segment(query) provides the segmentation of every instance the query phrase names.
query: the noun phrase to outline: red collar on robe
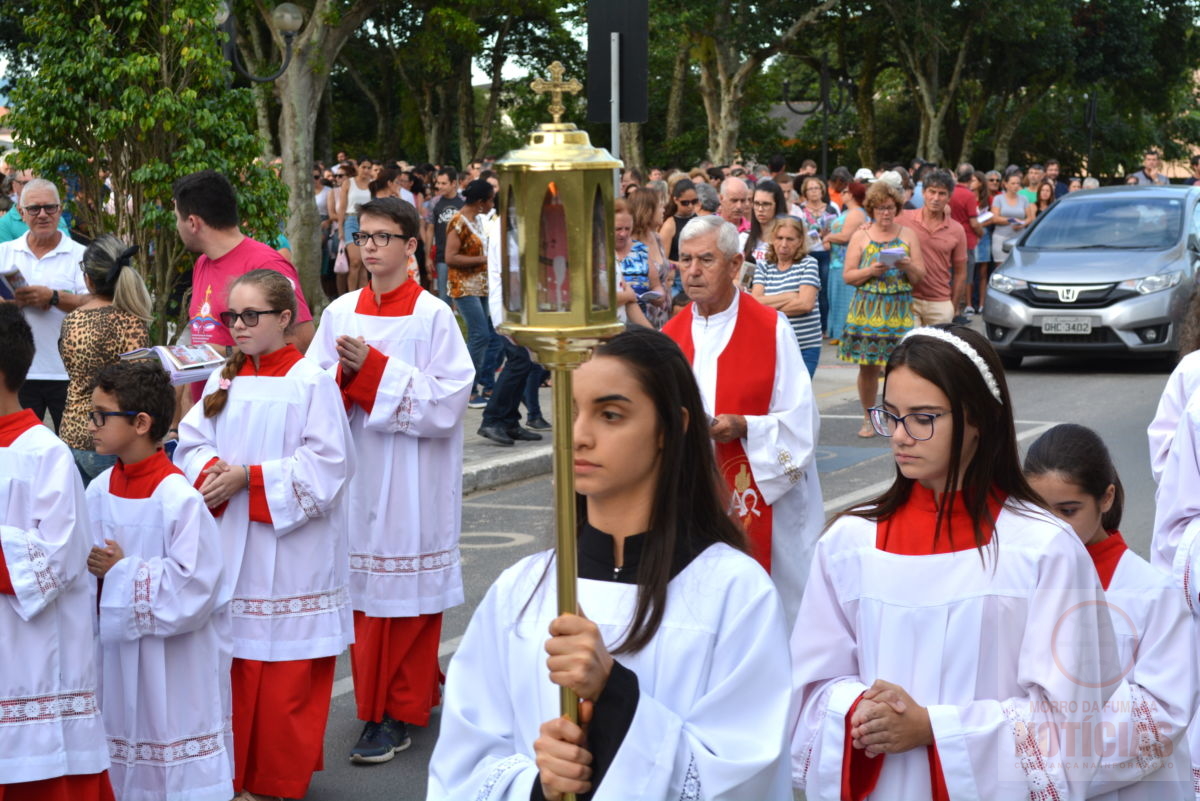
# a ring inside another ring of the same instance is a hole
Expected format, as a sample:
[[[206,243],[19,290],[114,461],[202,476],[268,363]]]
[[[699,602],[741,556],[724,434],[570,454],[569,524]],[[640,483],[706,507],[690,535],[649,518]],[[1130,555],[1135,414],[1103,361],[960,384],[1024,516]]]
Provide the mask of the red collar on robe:
[[[776,332],[778,312],[743,292],[735,300],[738,305],[733,331],[724,349],[717,357],[717,373],[713,414],[768,415],[775,381],[776,363]],[[740,439],[722,443],[714,443],[717,465],[731,492],[731,510],[746,531],[750,541],[752,555],[769,573],[771,568],[771,541],[773,526],[773,510],[765,502],[755,480]],[[694,304],[688,304],[663,327],[663,332],[678,344],[690,364],[695,360],[695,348],[692,331]]]
[[[1120,561],[1124,554],[1128,549],[1119,531],[1111,530],[1107,538],[1097,543],[1084,545],[1088,552],[1096,568],[1104,590],[1107,591]]]
[[[109,492],[115,496],[128,499],[145,499],[150,497],[163,479],[173,474],[183,474],[180,470],[170,462],[164,451],[160,450],[151,456],[133,464],[126,464],[118,460],[113,469],[109,483]]]
[[[371,316],[388,316],[397,317],[410,316],[413,312],[417,300],[424,291],[418,283],[410,278],[402,283],[399,287],[382,295],[377,304],[376,295],[371,284],[361,290],[355,309],[355,313]]]
[[[294,345],[289,344],[275,351],[259,356],[259,365],[256,369],[252,358],[247,357],[237,375],[241,376],[280,377],[286,376],[292,367],[304,357]]]
[[[937,526],[938,500],[934,492],[917,482],[913,482],[909,497],[894,514],[877,522],[876,548],[887,552],[904,555],[926,555],[950,553],[975,548],[974,528],[961,491],[955,493],[935,543],[934,534]],[[1004,499],[993,491],[988,500],[988,507],[993,520],[1000,514]],[[986,544],[990,541],[995,526],[992,522],[985,520],[980,522]]]
[[[0,416],[0,447],[9,447],[22,434],[36,426],[43,424],[32,410],[24,409],[18,412]]]

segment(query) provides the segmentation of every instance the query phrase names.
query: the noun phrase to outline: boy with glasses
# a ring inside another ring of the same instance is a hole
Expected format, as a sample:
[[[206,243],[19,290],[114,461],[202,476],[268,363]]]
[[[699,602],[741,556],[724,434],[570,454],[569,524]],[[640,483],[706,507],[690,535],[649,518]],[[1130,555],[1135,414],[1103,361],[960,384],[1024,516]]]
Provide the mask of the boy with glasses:
[[[158,446],[174,415],[175,393],[165,372],[155,361],[135,361],[106,366],[97,377],[89,426],[97,453],[117,456],[116,465],[96,478],[85,493],[95,536],[87,567],[100,582],[99,631],[103,678],[103,716],[113,762],[110,772],[114,788],[122,801],[148,801],[162,797],[162,787],[197,801],[227,801],[233,794],[232,755],[226,721],[231,714],[230,675],[232,655],[230,587],[224,576],[220,531],[203,498]]]
[[[335,299],[325,310],[309,356],[335,376],[341,388],[359,462],[349,486],[350,588],[356,634],[351,656],[358,715],[366,724],[349,757],[361,765],[385,762],[410,745],[409,725],[427,726],[431,709],[440,702],[438,652],[443,611],[464,601],[459,550],[463,421],[476,370],[450,307],[422,289],[407,270],[417,245],[420,221],[412,205],[397,198],[377,198],[359,208],[360,229],[355,235],[371,277],[368,286]]]

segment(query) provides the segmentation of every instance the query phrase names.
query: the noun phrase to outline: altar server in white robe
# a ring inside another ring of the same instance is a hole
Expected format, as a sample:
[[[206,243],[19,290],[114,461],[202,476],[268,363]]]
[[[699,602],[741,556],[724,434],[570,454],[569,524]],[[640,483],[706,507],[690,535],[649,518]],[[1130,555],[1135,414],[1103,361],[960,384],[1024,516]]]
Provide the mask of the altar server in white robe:
[[[91,541],[81,481],[69,449],[30,411],[22,409],[17,393],[33,361],[34,343],[31,329],[14,303],[0,303],[0,638],[5,654],[0,660],[0,797],[6,801],[112,801],[108,749],[97,698],[98,684],[94,643],[95,585],[86,571]]]
[[[397,198],[381,198],[359,207],[359,232],[354,235],[372,279],[367,287],[336,299],[325,311],[308,356],[336,376],[361,464],[350,486],[350,569],[355,638],[351,656],[358,717],[366,723],[350,754],[352,761],[369,764],[387,761],[410,745],[409,725],[427,726],[431,709],[440,702],[438,654],[443,610],[463,602],[460,555],[463,420],[476,372],[453,312],[408,275],[406,265],[416,246],[420,220],[413,206]]]
[[[839,516],[818,543],[812,573],[791,641],[800,712],[792,743],[793,778],[809,799],[870,799],[874,801],[1084,799],[1096,762],[1078,736],[1087,716],[1095,714],[1116,688],[1103,682],[1116,673],[1114,635],[1096,573],[1078,537],[1047,511],[1023,477],[1015,438],[1011,401],[998,357],[984,337],[966,327],[948,326],[911,330],[889,357],[881,406],[870,410],[876,433],[889,437],[898,472],[891,487],[878,497]]]
[[[1156,510],[1151,563],[1169,574],[1182,594],[1193,619],[1194,642],[1193,661],[1200,652],[1200,590],[1196,584],[1200,573],[1200,390],[1192,394],[1181,415],[1162,466],[1156,498]],[[1200,712],[1193,719],[1189,732],[1190,747],[1196,796],[1200,800]]]
[[[1191,620],[1183,597],[1166,573],[1158,570],[1127,547],[1119,530],[1125,492],[1104,442],[1093,430],[1072,423],[1052,427],[1029,447],[1024,468],[1030,484],[1056,515],[1068,523],[1083,542],[1100,577],[1118,643],[1118,687],[1084,733],[1093,738],[1093,753],[1101,764],[1088,790],[1088,797],[1110,801],[1193,801],[1192,767],[1188,758],[1188,725],[1198,698]]]
[[[1181,417],[1190,399],[1200,388],[1200,350],[1195,350],[1184,356],[1173,370],[1163,391],[1154,417],[1148,428],[1148,437],[1152,472],[1156,482],[1160,481],[1168,453]]]
[[[553,551],[527,557],[502,574],[479,605],[449,668],[439,739],[432,758],[427,798],[433,801],[560,799],[565,792],[590,793],[596,801],[626,801],[630,799],[791,800],[786,758],[790,695],[785,625],[777,593],[765,571],[747,554],[747,539],[723,506],[702,403],[683,354],[663,334],[635,329],[612,338],[575,375],[574,470],[580,512],[578,578],[579,615],[557,615]],[[559,716],[559,686],[571,687],[581,698],[586,731]]]
[[[691,364],[709,417],[719,468],[730,490],[732,507],[749,535],[752,553],[772,576],[780,593],[789,624],[795,619],[815,546],[825,519],[815,455],[820,419],[809,375],[787,318],[734,286],[743,259],[734,226],[716,215],[694,218],[683,228],[679,246],[683,285],[691,302],[662,329],[679,345]]]
[[[205,385],[203,402],[194,406],[180,425],[180,440],[175,459],[218,519],[227,580],[234,586],[231,604],[233,639],[232,687],[235,789],[251,795],[302,798],[314,772],[323,767],[323,742],[337,657],[354,638],[349,597],[346,485],[354,470],[354,451],[336,382],[284,340],[295,317],[295,292],[287,278],[273,270],[254,270],[230,284],[229,309],[222,316],[240,350]]]
[[[95,539],[87,566],[101,582],[99,617],[102,664],[102,708],[112,762],[110,772],[115,794],[122,801],[228,801],[233,794],[230,693],[231,641],[228,586],[224,580],[218,528],[202,497],[158,446],[174,417],[175,391],[158,361],[135,361],[107,366],[97,375],[89,424],[97,453],[116,455],[117,463],[91,483],[85,493]]]

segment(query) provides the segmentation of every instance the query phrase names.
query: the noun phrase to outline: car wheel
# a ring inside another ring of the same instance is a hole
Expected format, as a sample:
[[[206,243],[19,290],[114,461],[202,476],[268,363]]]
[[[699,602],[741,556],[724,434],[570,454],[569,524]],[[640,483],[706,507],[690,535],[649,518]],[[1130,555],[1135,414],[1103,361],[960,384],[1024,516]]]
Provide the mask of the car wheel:
[[[1000,360],[1003,367],[1007,370],[1014,370],[1019,368],[1022,362],[1023,357],[1019,355],[1006,355],[1000,355]]]

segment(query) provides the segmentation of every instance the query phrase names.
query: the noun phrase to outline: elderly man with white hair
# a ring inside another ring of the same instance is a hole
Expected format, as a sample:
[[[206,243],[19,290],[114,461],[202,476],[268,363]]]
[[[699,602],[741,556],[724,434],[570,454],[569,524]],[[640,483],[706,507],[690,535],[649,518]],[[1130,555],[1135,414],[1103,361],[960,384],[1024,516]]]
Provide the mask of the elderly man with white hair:
[[[691,302],[662,329],[682,350],[692,365],[709,420],[719,468],[731,491],[731,507],[748,533],[752,555],[772,574],[790,626],[798,609],[813,551],[825,518],[815,458],[820,421],[809,376],[788,318],[736,288],[734,281],[744,261],[735,226],[715,215],[695,218],[682,229],[678,258],[685,290]]]
[[[18,238],[29,230],[20,212],[20,199],[24,188],[35,176],[31,170],[17,170],[12,172],[13,204],[5,214],[0,217],[0,243],[7,242]],[[69,233],[68,227],[59,215],[58,229],[65,233]]]
[[[66,314],[86,302],[87,291],[80,265],[84,248],[58,228],[62,209],[58,188],[50,181],[34,177],[23,188],[18,204],[20,216],[29,229],[17,238],[0,244],[0,274],[9,274],[18,269],[26,285],[15,289],[15,301],[33,330],[36,352],[26,380],[19,393],[20,404],[42,418],[49,409],[56,429],[60,425],[66,401],[68,377],[59,349],[61,326]]]

